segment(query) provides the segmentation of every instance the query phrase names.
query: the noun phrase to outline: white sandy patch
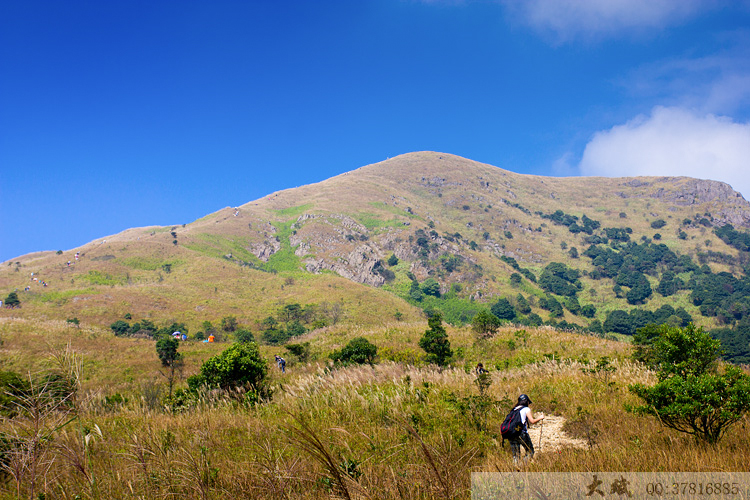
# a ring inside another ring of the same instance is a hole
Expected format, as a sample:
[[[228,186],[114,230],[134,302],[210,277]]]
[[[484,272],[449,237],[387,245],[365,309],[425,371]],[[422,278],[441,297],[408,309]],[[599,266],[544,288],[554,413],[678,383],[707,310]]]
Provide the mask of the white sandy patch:
[[[550,415],[545,415],[545,419],[535,425],[529,427],[529,435],[535,448],[535,452],[542,453],[553,451],[568,447],[579,448],[587,448],[588,446],[585,440],[572,438],[563,431],[563,426],[565,422],[565,417]]]

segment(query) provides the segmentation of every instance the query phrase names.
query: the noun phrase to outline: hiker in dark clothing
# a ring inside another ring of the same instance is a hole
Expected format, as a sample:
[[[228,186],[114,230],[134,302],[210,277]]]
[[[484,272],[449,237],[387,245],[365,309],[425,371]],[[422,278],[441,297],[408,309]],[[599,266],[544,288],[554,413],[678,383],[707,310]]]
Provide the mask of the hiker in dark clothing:
[[[535,418],[529,406],[533,403],[526,394],[521,394],[518,399],[518,402],[514,410],[520,410],[521,420],[523,427],[521,433],[515,438],[509,439],[514,462],[517,462],[520,458],[521,454],[520,450],[522,446],[526,449],[526,459],[533,458],[535,451],[530,437],[528,433],[528,424],[535,424],[544,419],[544,415]]]
[[[275,355],[275,359],[280,370],[284,373],[285,373],[285,367],[286,363],[285,359],[279,356],[280,355]]]

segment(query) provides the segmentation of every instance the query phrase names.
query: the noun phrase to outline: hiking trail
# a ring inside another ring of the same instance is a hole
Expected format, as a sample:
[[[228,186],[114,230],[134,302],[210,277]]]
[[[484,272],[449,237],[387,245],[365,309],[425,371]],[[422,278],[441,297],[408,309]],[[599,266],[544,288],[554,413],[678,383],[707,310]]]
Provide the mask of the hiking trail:
[[[529,435],[537,452],[545,452],[556,451],[566,447],[580,448],[588,448],[586,441],[582,439],[573,438],[563,431],[563,426],[566,420],[563,416],[545,415],[545,419],[541,422],[529,427]],[[539,439],[541,431],[541,447]]]

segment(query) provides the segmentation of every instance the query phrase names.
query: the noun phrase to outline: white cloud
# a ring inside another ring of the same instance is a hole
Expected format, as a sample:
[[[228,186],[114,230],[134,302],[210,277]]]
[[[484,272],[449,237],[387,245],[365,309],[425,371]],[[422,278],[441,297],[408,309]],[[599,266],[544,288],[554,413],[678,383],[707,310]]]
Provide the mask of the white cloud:
[[[649,116],[639,116],[622,125],[596,133],[585,149],[579,167],[582,175],[609,176],[631,176],[648,175],[685,176],[723,181],[729,184],[747,198],[750,193],[750,123],[738,123],[727,117],[711,115],[699,115],[682,108],[655,107]]]
[[[543,33],[550,33],[559,41],[564,41],[581,36],[590,38],[663,27],[679,23],[699,12],[715,6],[718,2],[710,0],[501,0],[512,14]]]

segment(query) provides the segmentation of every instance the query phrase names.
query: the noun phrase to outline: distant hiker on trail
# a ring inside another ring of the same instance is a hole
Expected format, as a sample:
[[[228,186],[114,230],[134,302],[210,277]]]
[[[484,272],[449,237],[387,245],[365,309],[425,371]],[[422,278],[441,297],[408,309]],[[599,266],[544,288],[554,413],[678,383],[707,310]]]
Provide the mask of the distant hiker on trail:
[[[286,363],[285,359],[279,356],[280,355],[275,355],[275,359],[279,368],[284,374],[285,372],[285,367]]]
[[[501,431],[503,438],[509,440],[514,462],[518,462],[521,453],[520,450],[522,445],[526,450],[526,455],[525,459],[533,458],[535,451],[530,437],[528,433],[528,424],[536,424],[544,419],[544,415],[535,418],[529,406],[532,402],[526,394],[521,394],[518,398],[517,404],[511,411],[506,418],[501,427]]]
[[[488,371],[484,368],[482,362],[478,363],[475,369],[475,371],[478,377],[479,376],[488,373]]]

